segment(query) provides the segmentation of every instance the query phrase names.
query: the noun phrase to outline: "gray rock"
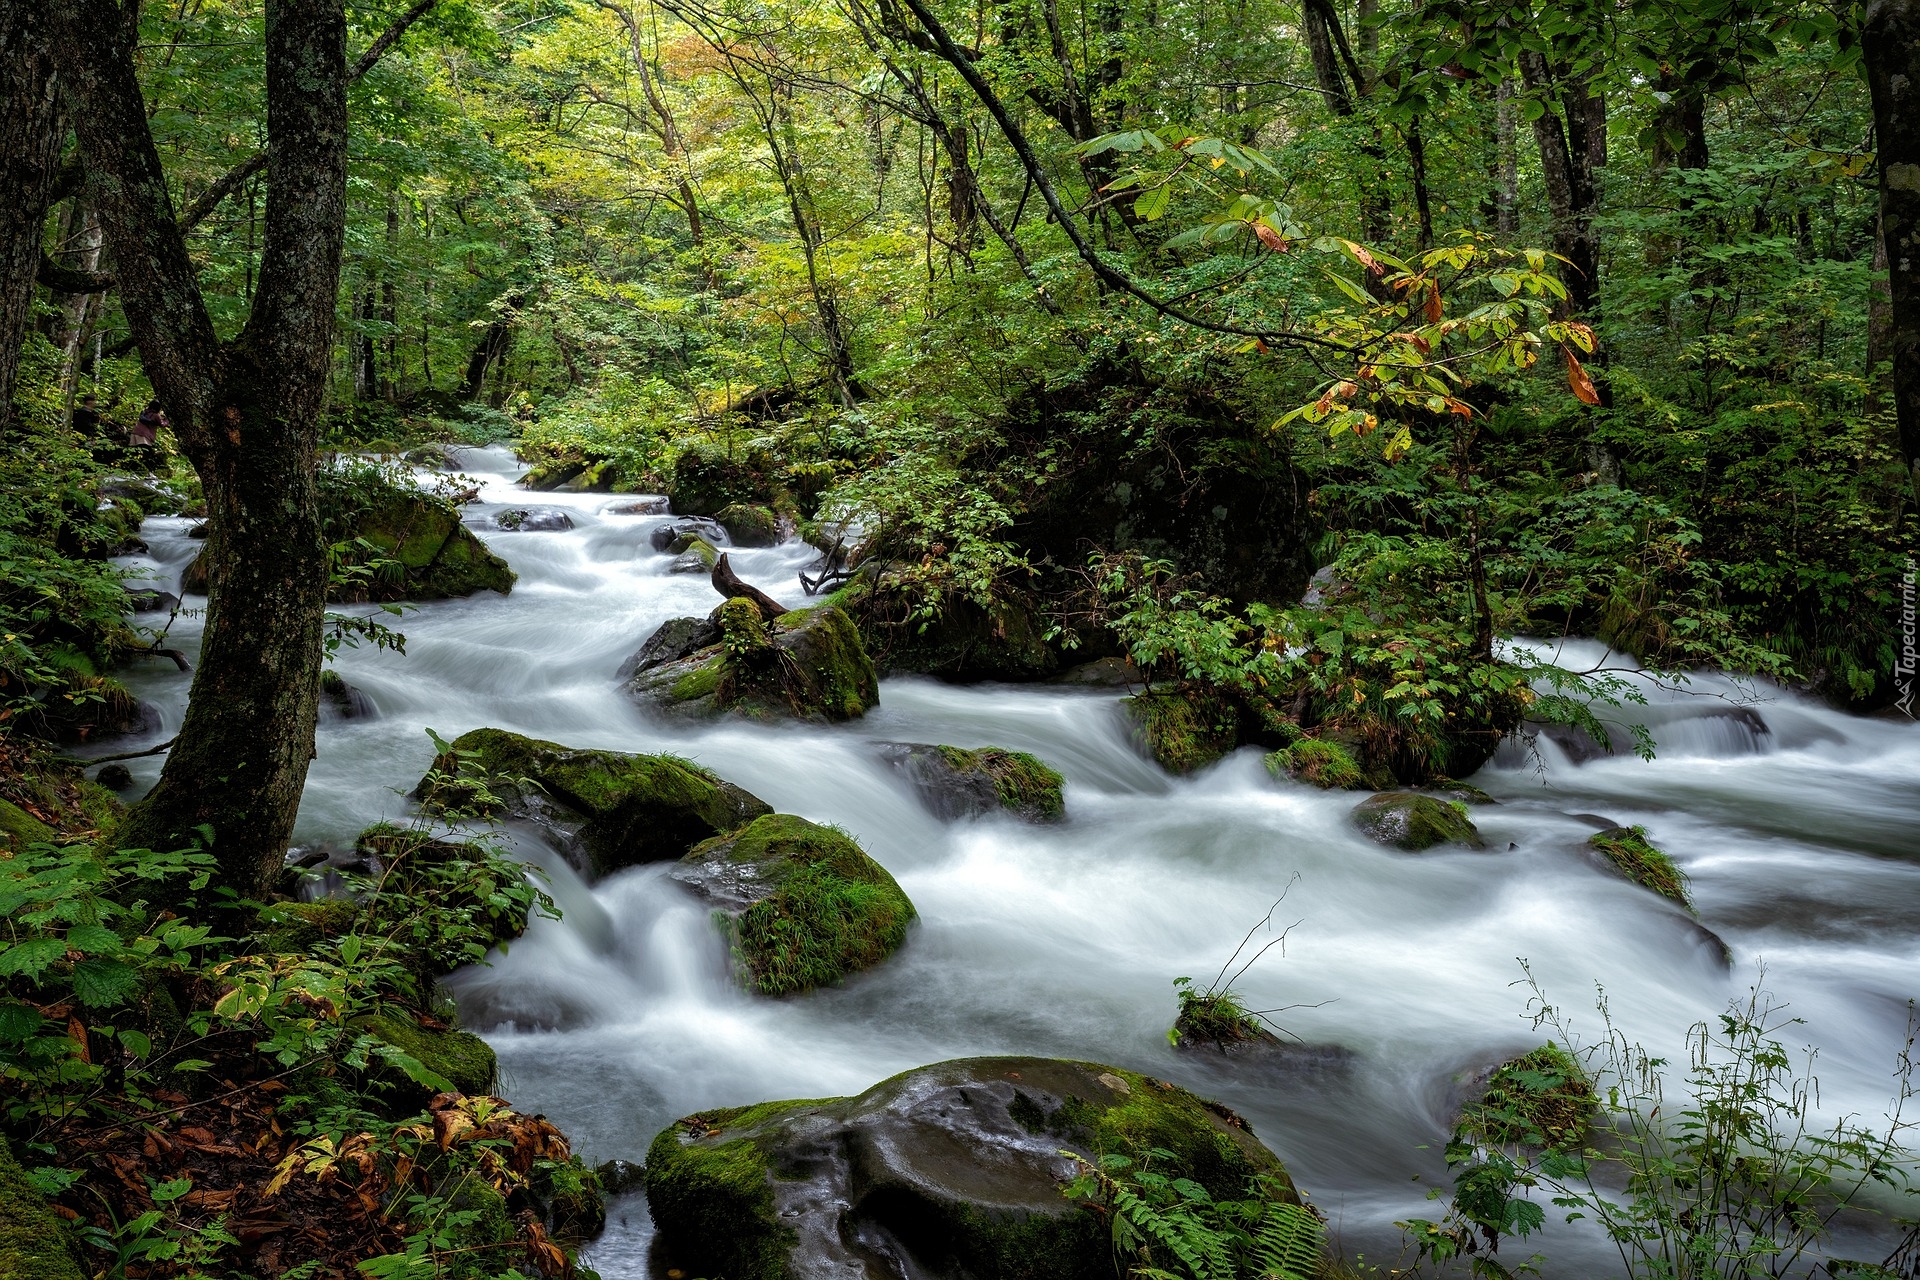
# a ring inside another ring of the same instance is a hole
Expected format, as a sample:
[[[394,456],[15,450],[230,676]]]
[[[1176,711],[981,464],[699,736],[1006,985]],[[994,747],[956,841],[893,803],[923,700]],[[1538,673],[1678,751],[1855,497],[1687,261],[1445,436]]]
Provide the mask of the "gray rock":
[[[135,784],[130,771],[124,764],[110,763],[101,767],[95,776],[95,782],[114,791],[124,791],[129,789]]]
[[[671,619],[661,624],[639,649],[625,660],[616,674],[616,680],[626,682],[639,673],[664,664],[685,659],[699,650],[718,643],[721,637],[720,627],[710,618],[683,617]]]
[[[1353,822],[1364,834],[1381,843],[1409,852],[1416,852],[1444,843],[1456,843],[1477,849],[1486,847],[1474,824],[1461,810],[1446,802],[1414,792],[1398,791],[1378,794],[1361,801],[1352,811]]]
[[[649,536],[649,544],[657,551],[678,554],[687,550],[694,540],[701,539],[717,547],[728,544],[729,537],[724,527],[714,520],[703,517],[679,517],[652,530]]]
[[[134,613],[168,612],[178,608],[181,602],[177,596],[172,593],[154,588],[140,588],[126,587],[127,604]]]
[[[514,508],[501,511],[494,515],[491,522],[496,528],[511,532],[562,531],[574,528],[574,523],[570,515],[564,511],[550,508]]]
[[[663,495],[658,495],[624,500],[607,504],[601,508],[601,514],[612,515],[658,515],[670,513],[670,501]]]

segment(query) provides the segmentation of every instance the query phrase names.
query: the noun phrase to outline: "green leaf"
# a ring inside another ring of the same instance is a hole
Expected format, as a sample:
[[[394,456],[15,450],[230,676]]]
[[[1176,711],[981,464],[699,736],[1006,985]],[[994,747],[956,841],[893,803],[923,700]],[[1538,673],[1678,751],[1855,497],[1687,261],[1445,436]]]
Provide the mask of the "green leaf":
[[[1134,202],[1133,208],[1136,215],[1146,221],[1155,221],[1165,213],[1171,201],[1171,191],[1169,185],[1164,184],[1142,193]]]

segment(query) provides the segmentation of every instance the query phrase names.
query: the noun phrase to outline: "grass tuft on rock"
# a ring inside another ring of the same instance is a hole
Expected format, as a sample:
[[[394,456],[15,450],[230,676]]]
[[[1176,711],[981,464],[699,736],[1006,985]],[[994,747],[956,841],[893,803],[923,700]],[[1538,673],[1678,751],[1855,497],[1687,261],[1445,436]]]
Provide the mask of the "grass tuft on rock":
[[[1303,737],[1291,746],[1270,753],[1264,758],[1267,769],[1275,777],[1289,777],[1310,783],[1324,789],[1368,789],[1367,778],[1350,753],[1339,744],[1317,738]]]
[[[1588,1142],[1598,1107],[1592,1084],[1578,1062],[1557,1045],[1548,1044],[1501,1064],[1491,1075],[1484,1095],[1464,1111],[1461,1126],[1480,1140],[1498,1145],[1516,1145],[1577,1151]]]
[[[1197,689],[1159,689],[1124,699],[1123,704],[1135,727],[1136,738],[1155,761],[1172,774],[1189,774],[1220,759],[1238,745],[1238,711],[1224,696],[1211,690]]]
[[[1063,776],[1033,754],[992,747],[969,750],[943,745],[937,748],[946,763],[959,773],[981,773],[990,778],[1002,807],[1035,821],[1056,821],[1064,817]]]
[[[1677,903],[1691,913],[1695,911],[1689,892],[1687,879],[1669,857],[1647,839],[1644,826],[1612,828],[1595,834],[1587,840],[1618,872],[1631,881]]]

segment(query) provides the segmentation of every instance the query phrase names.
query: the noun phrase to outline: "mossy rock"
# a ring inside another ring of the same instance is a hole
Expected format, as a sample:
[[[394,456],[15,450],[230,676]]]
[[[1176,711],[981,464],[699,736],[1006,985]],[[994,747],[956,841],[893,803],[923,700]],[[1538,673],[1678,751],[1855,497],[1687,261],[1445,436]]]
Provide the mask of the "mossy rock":
[[[460,1213],[463,1224],[450,1231],[453,1247],[436,1256],[432,1273],[436,1280],[493,1280],[505,1273],[516,1250],[509,1248],[518,1234],[507,1197],[476,1171],[457,1173],[434,1189],[445,1201],[444,1206],[434,1206],[435,1221],[417,1223],[423,1227],[443,1227],[448,1214]]]
[[[779,519],[767,506],[744,503],[731,503],[717,512],[715,516],[735,545],[743,547],[764,547],[776,545],[780,540]]]
[[[17,852],[32,843],[54,843],[57,838],[54,829],[11,802],[0,798],[0,840],[4,840],[7,848]]]
[[[476,763],[497,780],[492,789],[518,813],[556,819],[563,828],[571,827],[589,872],[599,877],[638,863],[678,858],[697,842],[732,830],[753,818],[773,811],[765,802],[698,765],[676,757],[568,747],[488,727],[463,734],[450,744],[456,754]],[[433,775],[451,779],[457,772],[456,760],[440,757],[415,792],[431,805],[460,798],[433,794]],[[538,785],[536,790],[511,781],[524,778]]]
[[[727,508],[739,505],[769,504],[775,496],[759,455],[731,456],[714,448],[694,447],[685,450],[677,457],[668,484],[667,492],[675,514],[715,516]]]
[[[685,539],[669,569],[669,573],[710,573],[717,563],[720,553],[718,547],[705,538],[696,535]]]
[[[883,961],[901,946],[916,910],[890,874],[844,833],[789,814],[760,816],[736,832],[703,842],[685,857],[673,877],[690,886],[727,918],[734,959],[744,983],[765,995],[789,995],[832,984]]]
[[[1307,782],[1323,789],[1367,789],[1367,780],[1362,770],[1345,748],[1334,742],[1304,736],[1289,747],[1272,752],[1265,757],[1266,768],[1276,777],[1288,777]]]
[[[926,806],[937,816],[951,820],[1004,810],[1031,822],[1055,822],[1065,817],[1062,776],[1034,755],[996,747],[965,749],[950,746],[900,743],[883,746],[883,756],[910,779]]]
[[[965,596],[948,597],[932,618],[926,617],[919,596],[900,575],[889,574],[876,579],[863,575],[827,596],[827,603],[845,611],[855,622],[878,667],[883,671],[930,675],[954,681],[1030,681],[1048,678],[1060,670],[1059,656],[1046,642],[1038,601],[1022,592],[996,599],[984,606]]]
[[[466,597],[487,590],[508,595],[518,578],[510,566],[461,523],[457,509],[424,493],[395,487],[381,490],[379,500],[364,510],[321,512],[330,536],[344,540],[363,539],[395,567],[354,585],[341,596],[345,602],[423,601]],[[205,595],[207,590],[206,548],[182,571],[181,593]]]
[[[1644,826],[1631,826],[1603,830],[1589,837],[1588,844],[1602,855],[1610,866],[1625,878],[1674,902],[1691,913],[1695,912],[1685,876],[1667,855],[1647,839]]]
[[[345,934],[352,929],[360,914],[360,903],[350,899],[340,898],[306,902],[283,902],[270,904],[260,910],[255,935],[256,951],[268,954],[307,954],[318,942]]]
[[[1464,803],[1448,802],[1414,792],[1396,791],[1372,796],[1356,805],[1352,813],[1353,822],[1362,832],[1378,842],[1409,852],[1418,852],[1444,843],[1455,843],[1478,849],[1485,847],[1476,827],[1466,813]]]
[[[72,1249],[66,1223],[32,1185],[4,1138],[0,1138],[0,1276],[10,1280],[86,1280],[91,1273],[79,1265]]]
[[[493,1093],[497,1076],[497,1061],[493,1050],[482,1038],[463,1031],[423,1026],[413,1017],[394,1008],[353,1019],[352,1026],[403,1052],[445,1082],[454,1092],[481,1097]],[[436,1093],[444,1091],[434,1082],[415,1081],[398,1065],[370,1055],[367,1074],[369,1081],[380,1087],[397,1114],[408,1114],[423,1107]]]
[[[1462,1127],[1481,1140],[1495,1144],[1578,1150],[1586,1145],[1599,1109],[1592,1083],[1579,1063],[1557,1045],[1548,1044],[1499,1065],[1490,1075],[1483,1095],[1463,1110]]]
[[[1104,1218],[1063,1198],[1058,1187],[1076,1168],[1063,1149],[1090,1160],[1107,1153],[1143,1159],[1154,1150],[1156,1172],[1192,1179],[1216,1197],[1240,1198],[1258,1177],[1284,1198],[1297,1199],[1282,1165],[1232,1113],[1165,1082],[1115,1067],[1050,1059],[1006,1057],[950,1061],[903,1073],[854,1098],[780,1102],[708,1112],[681,1120],[654,1138],[647,1159],[647,1193],[665,1261],[688,1274],[759,1280],[842,1272],[862,1274],[856,1226],[875,1226],[910,1256],[904,1273],[936,1280],[984,1276],[1002,1280],[1112,1280],[1112,1232]]]
[[[1121,702],[1134,726],[1135,740],[1168,772],[1187,775],[1220,759],[1237,747],[1239,711],[1224,695],[1212,690],[1197,687],[1189,689],[1160,689],[1128,697]]]
[[[859,717],[879,702],[878,678],[856,628],[844,612],[829,605],[781,614],[766,632],[767,645],[759,645],[737,624],[730,643],[723,627],[717,641],[672,660],[663,661],[636,671],[624,687],[637,701],[678,718],[709,719],[731,714],[761,721],[792,719],[837,723]]]

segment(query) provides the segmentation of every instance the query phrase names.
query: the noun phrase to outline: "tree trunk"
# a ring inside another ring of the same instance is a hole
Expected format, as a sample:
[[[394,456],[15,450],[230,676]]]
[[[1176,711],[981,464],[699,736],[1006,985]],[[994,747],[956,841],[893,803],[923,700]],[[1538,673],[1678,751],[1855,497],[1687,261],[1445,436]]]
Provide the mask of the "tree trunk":
[[[60,0],[51,8],[60,68],[128,319],[148,374],[202,482],[208,506],[209,603],[203,643],[183,725],[157,785],[131,812],[118,837],[130,847],[178,847],[208,832],[222,885],[248,896],[267,890],[280,870],[313,751],[327,573],[314,480],[318,425],[332,354],[345,218],[347,73],[343,0],[266,0],[265,45],[268,147],[265,237],[255,305],[239,336],[222,345],[208,316],[151,133],[134,63],[136,9],[110,0]]]
[[[1866,13],[1861,44],[1873,103],[1880,181],[1880,228],[1887,254],[1889,315],[1885,356],[1892,362],[1892,389],[1901,450],[1920,497],[1920,0],[1875,0]]]
[[[1495,139],[1495,175],[1493,199],[1496,231],[1504,236],[1518,233],[1518,160],[1516,140],[1517,111],[1513,101],[1513,83],[1511,77],[1501,77],[1496,92]]]
[[[0,0],[0,158],[0,298],[0,436],[9,432],[18,364],[31,312],[41,255],[45,216],[58,167],[61,138],[50,33],[42,14],[44,0]]]
[[[1883,228],[1876,218],[1875,243],[1868,289],[1866,374],[1868,384],[1864,407],[1867,413],[1878,413],[1884,406],[1889,380],[1881,375],[1879,367],[1891,359],[1892,339],[1892,313],[1887,246]]]
[[[68,401],[73,397],[83,358],[83,347],[95,323],[101,295],[87,292],[72,293],[55,290],[52,299],[60,314],[56,343],[61,355],[62,395]],[[75,198],[61,247],[61,265],[84,275],[91,275],[99,271],[102,243],[102,233],[95,213],[83,200]]]
[[[378,379],[375,342],[371,330],[374,320],[374,290],[371,282],[363,282],[354,299],[353,308],[355,327],[350,339],[351,360],[353,379],[353,394],[356,402],[363,402],[376,398]]]

